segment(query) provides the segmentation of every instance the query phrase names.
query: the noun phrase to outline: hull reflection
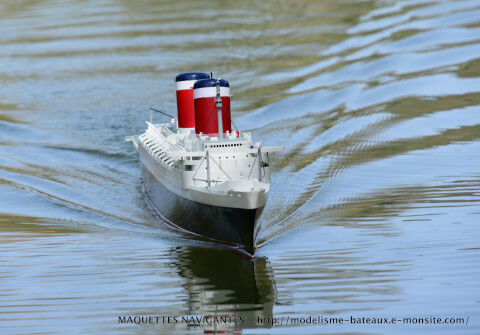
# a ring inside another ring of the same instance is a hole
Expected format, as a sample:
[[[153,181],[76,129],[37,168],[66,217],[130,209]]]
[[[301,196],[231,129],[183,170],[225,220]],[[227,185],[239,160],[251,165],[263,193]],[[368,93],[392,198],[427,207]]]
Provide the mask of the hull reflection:
[[[272,270],[267,258],[246,259],[235,254],[230,251],[216,248],[188,247],[174,248],[175,260],[172,264],[176,271],[184,280],[183,285],[188,293],[188,314],[194,316],[204,316],[209,321],[218,321],[201,323],[205,333],[240,333],[243,328],[271,328],[272,324],[267,324],[258,320],[272,319],[273,309],[276,294]],[[198,327],[199,323],[191,323],[188,327]]]

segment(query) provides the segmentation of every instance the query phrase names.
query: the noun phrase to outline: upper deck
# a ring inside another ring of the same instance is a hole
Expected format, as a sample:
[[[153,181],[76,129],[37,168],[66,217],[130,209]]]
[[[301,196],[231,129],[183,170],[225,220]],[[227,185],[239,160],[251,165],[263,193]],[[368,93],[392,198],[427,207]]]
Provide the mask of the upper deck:
[[[193,130],[177,129],[175,120],[169,123],[157,124],[147,122],[148,127],[145,133],[141,134],[137,138],[131,137],[136,148],[155,161],[159,169],[166,169],[172,172],[177,171],[181,175],[179,183],[185,187],[216,188],[226,181],[229,185],[234,180],[242,181],[255,180],[269,184],[270,175],[269,170],[269,157],[263,153],[283,150],[283,147],[262,147],[261,142],[253,143],[250,132],[227,132],[224,137],[219,138],[213,134],[195,134]]]

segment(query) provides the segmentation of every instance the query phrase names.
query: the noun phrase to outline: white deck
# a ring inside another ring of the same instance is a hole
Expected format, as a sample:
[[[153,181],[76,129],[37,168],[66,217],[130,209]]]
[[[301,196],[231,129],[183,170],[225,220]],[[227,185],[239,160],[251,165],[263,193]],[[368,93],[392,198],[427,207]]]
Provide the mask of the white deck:
[[[253,144],[250,133],[231,133],[220,140],[216,137],[204,135],[199,136],[190,131],[176,129],[176,124],[173,119],[171,123],[161,124],[154,124],[147,122],[148,126],[147,131],[136,138],[132,137],[126,139],[132,141],[140,156],[141,161],[156,178],[159,182],[178,195],[194,201],[214,206],[251,209],[261,207],[265,205],[270,187],[270,173],[268,157],[268,153],[283,150],[283,147],[261,147],[260,143]]]

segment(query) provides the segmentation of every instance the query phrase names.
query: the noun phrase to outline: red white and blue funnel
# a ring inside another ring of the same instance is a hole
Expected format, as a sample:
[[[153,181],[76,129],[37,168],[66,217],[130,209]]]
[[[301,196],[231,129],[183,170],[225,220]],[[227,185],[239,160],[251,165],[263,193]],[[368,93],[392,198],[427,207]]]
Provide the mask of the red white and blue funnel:
[[[196,81],[199,80],[206,79],[210,77],[207,73],[199,72],[191,72],[187,73],[181,73],[176,76],[176,95],[177,99],[178,121],[178,128],[191,129],[195,128],[195,115],[194,106],[193,87]]]
[[[194,98],[195,120],[195,130],[196,134],[201,133],[212,136],[218,136],[218,121],[217,110],[215,100],[217,92],[216,89],[217,83],[217,79],[203,79],[195,82],[193,92]],[[222,102],[222,118],[223,132],[231,132],[230,94],[230,89],[228,81],[220,78],[220,94]]]

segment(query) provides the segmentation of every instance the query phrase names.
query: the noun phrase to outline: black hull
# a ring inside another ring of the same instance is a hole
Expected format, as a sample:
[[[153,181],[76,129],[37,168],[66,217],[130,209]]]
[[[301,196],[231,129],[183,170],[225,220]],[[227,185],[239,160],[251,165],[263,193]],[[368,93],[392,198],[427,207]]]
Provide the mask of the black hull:
[[[142,163],[141,165],[142,174],[147,198],[156,212],[171,225],[187,231],[213,240],[224,245],[238,247],[245,250],[252,255],[254,254],[255,225],[257,220],[263,211],[263,207],[256,209],[247,209],[229,208],[206,205],[182,197],[171,191],[158,181]]]

